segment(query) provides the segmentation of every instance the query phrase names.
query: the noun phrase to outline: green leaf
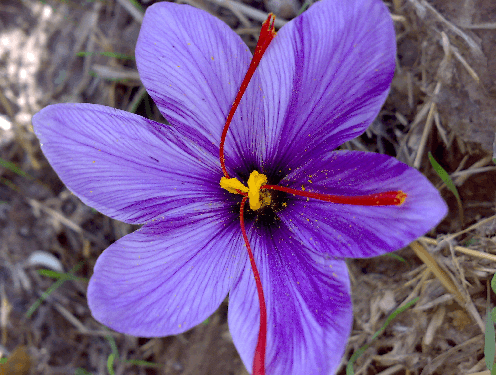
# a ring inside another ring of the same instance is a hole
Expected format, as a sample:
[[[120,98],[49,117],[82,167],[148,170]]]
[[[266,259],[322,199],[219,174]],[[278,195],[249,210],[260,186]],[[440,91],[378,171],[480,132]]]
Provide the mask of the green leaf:
[[[469,247],[473,245],[476,245],[478,242],[478,240],[474,238],[468,240],[463,243],[465,247]]]
[[[7,186],[13,190],[17,192],[22,194],[22,193],[18,187],[11,181],[8,179],[1,177],[0,178],[0,183],[1,183]]]
[[[126,360],[123,362],[139,366],[144,366],[148,367],[159,368],[164,366],[163,364],[150,362],[142,360],[135,360],[129,359],[131,360]]]
[[[406,260],[402,257],[396,254],[392,253],[387,253],[386,256],[396,259],[396,260],[406,264],[408,264]]]
[[[144,101],[148,94],[147,94],[146,90],[144,91],[143,91],[139,98],[133,99],[132,107],[128,108],[128,112],[135,113],[136,113],[137,110],[142,101]],[[145,103],[145,107],[147,104],[148,103]],[[149,102],[148,105],[149,107]]]
[[[496,371],[496,366],[493,370],[494,362],[494,357],[496,349],[495,331],[494,324],[492,319],[491,314],[488,314],[486,319],[485,338],[485,343],[484,350],[485,360],[487,368],[491,371]]]
[[[54,271],[46,269],[41,269],[36,271],[42,276],[45,276],[50,278],[57,279],[64,278],[62,277],[66,274],[65,273],[61,273]]]
[[[90,56],[95,54],[124,60],[135,60],[135,57],[133,56],[123,54],[112,52],[97,52],[81,51],[77,53],[76,52],[76,56],[82,57],[86,56]]]
[[[311,3],[310,1],[305,1],[305,2],[300,9],[297,14],[298,17],[300,15],[310,7]]]
[[[111,353],[108,358],[107,363],[107,368],[110,375],[115,375],[115,373],[113,367],[114,362],[115,358],[115,354],[113,353]]]
[[[69,271],[69,273],[64,274],[61,278],[54,282],[42,295],[38,300],[34,302],[25,314],[26,318],[30,318],[37,308],[41,305],[43,301],[47,299],[51,293],[61,286],[66,280],[72,279],[71,275],[82,267],[85,261],[81,261]]]
[[[153,119],[152,106],[150,102],[150,99],[148,95],[146,95],[145,97],[144,95],[145,108],[145,112],[147,116],[148,119]]]
[[[42,276],[43,276],[55,279],[76,280],[87,281],[88,279],[86,278],[78,277],[69,273],[60,273],[52,270],[44,269],[40,269],[36,271]]]
[[[117,346],[114,338],[110,335],[106,335],[105,337],[109,343],[111,348],[112,352],[109,356],[107,362],[107,366],[109,374],[114,375],[115,373],[113,367],[114,362],[115,360],[119,360],[119,355]]]
[[[354,375],[354,370],[353,366],[357,359],[368,349],[371,344],[386,328],[389,324],[396,316],[412,306],[419,300],[419,296],[411,301],[399,307],[392,313],[388,317],[383,325],[372,337],[368,344],[365,345],[358,349],[351,357],[346,367],[346,375]]]
[[[460,220],[463,224],[463,208],[462,204],[461,199],[457,190],[457,189],[448,173],[444,169],[433,157],[430,151],[428,153],[428,157],[432,166],[436,172],[443,181],[447,186],[450,191],[455,195],[457,202],[459,210]]]
[[[491,288],[495,294],[496,292],[496,274],[495,274],[492,279],[491,282]]]
[[[0,158],[0,166],[4,167],[20,176],[25,177],[30,179],[34,179],[34,178],[22,170],[15,164],[12,162]]]
[[[134,6],[136,8],[142,13],[144,13],[144,9],[143,8],[139,2],[135,0],[129,0]]]
[[[87,370],[82,367],[77,367],[75,371],[75,375],[91,375],[91,373],[87,371]]]
[[[447,186],[450,191],[454,194],[457,199],[460,199],[457,189],[448,173],[444,169],[433,157],[431,152],[429,150],[428,155],[429,159],[432,166],[436,172],[443,181]]]
[[[117,360],[119,359],[119,355],[117,346],[114,338],[110,335],[106,335],[105,337],[109,343],[112,351],[112,353]]]
[[[491,317],[494,323],[496,323],[496,308],[493,308],[491,311]]]

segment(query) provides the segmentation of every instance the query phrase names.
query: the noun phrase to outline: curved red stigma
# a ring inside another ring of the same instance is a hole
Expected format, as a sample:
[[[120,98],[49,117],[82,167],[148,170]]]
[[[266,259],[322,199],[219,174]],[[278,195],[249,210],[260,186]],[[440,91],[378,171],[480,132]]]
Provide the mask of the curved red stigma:
[[[276,34],[274,25],[275,17],[271,12],[262,26],[258,42],[257,44],[249,67],[227,117],[222,133],[221,138],[219,154],[221,166],[223,173],[226,178],[230,177],[225,166],[224,147],[225,141],[229,127],[235,112],[255,71],[258,66],[263,55]]]
[[[248,197],[244,196],[241,202],[240,209],[240,224],[242,233],[249,256],[250,261],[256,284],[260,308],[260,326],[257,344],[255,350],[252,374],[265,375],[265,355],[267,331],[267,317],[266,308],[263,290],[260,277],[246,232],[244,221],[244,207]]]

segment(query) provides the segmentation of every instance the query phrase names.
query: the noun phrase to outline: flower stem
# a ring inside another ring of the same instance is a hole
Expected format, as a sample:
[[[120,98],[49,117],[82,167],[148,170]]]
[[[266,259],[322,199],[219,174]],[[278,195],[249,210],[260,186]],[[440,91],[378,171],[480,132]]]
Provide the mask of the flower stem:
[[[256,284],[258,294],[260,310],[260,325],[257,344],[255,350],[252,374],[265,375],[265,358],[266,348],[267,326],[267,314],[263,290],[260,277],[249,242],[245,229],[244,218],[244,208],[248,197],[244,196],[241,202],[240,209],[240,221],[241,229],[245,243],[248,252],[251,265]]]
[[[242,82],[239,90],[236,96],[226,120],[222,133],[221,138],[219,154],[221,166],[223,173],[226,178],[230,178],[225,165],[224,147],[225,141],[229,127],[235,112],[260,61],[267,48],[276,34],[274,25],[275,17],[271,12],[262,26],[258,42],[248,70]]]
[[[390,191],[366,195],[356,196],[333,195],[327,194],[322,194],[314,192],[309,192],[276,185],[263,185],[260,189],[271,189],[281,191],[295,195],[304,197],[317,199],[323,201],[340,204],[344,204],[366,206],[389,206],[393,205],[398,206],[403,204],[408,195],[402,191]]]

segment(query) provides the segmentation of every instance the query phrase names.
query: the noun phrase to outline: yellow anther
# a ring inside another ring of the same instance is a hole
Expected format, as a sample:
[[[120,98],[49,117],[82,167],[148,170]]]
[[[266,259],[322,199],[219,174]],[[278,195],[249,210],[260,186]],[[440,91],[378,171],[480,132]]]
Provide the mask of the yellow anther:
[[[226,179],[228,178],[222,177],[220,183],[221,188],[226,189],[228,192],[237,194],[239,190],[240,191],[247,193],[249,192],[249,189],[241,183],[238,179],[234,178]]]
[[[256,171],[253,171],[250,175],[248,182],[248,189],[249,187],[248,195],[250,207],[253,210],[257,210],[261,207],[260,196],[260,187],[267,182],[267,178],[264,174],[260,174]]]
[[[259,210],[262,206],[270,205],[271,199],[269,194],[261,194],[260,190],[261,186],[267,183],[267,177],[263,174],[261,174],[256,171],[252,171],[248,180],[248,187],[242,184],[238,179],[234,178],[228,179],[224,177],[221,178],[220,185],[221,187],[231,193],[235,193],[239,194],[241,192],[248,193],[249,202],[251,210]]]

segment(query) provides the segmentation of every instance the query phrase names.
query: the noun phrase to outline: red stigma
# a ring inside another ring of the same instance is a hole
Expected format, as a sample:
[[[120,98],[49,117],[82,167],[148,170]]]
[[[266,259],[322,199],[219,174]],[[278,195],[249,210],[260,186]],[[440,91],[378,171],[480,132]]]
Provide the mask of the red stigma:
[[[259,334],[254,357],[252,374],[265,375],[265,356],[266,348],[267,326],[267,317],[266,308],[263,290],[260,277],[246,232],[244,221],[244,207],[248,197],[244,196],[241,202],[240,211],[240,224],[242,233],[249,256],[250,261],[255,280],[257,289],[260,308],[260,323]]]
[[[223,173],[226,178],[230,177],[225,166],[224,147],[225,141],[229,127],[235,112],[255,71],[258,66],[263,55],[276,34],[274,25],[275,17],[271,12],[267,19],[262,25],[260,35],[251,62],[230,110],[228,115],[222,132],[219,152],[220,162]]]
[[[390,191],[366,195],[352,196],[334,195],[303,191],[276,185],[263,185],[260,189],[272,189],[303,197],[311,198],[338,204],[344,204],[362,206],[401,206],[407,197],[407,194],[402,191]]]

